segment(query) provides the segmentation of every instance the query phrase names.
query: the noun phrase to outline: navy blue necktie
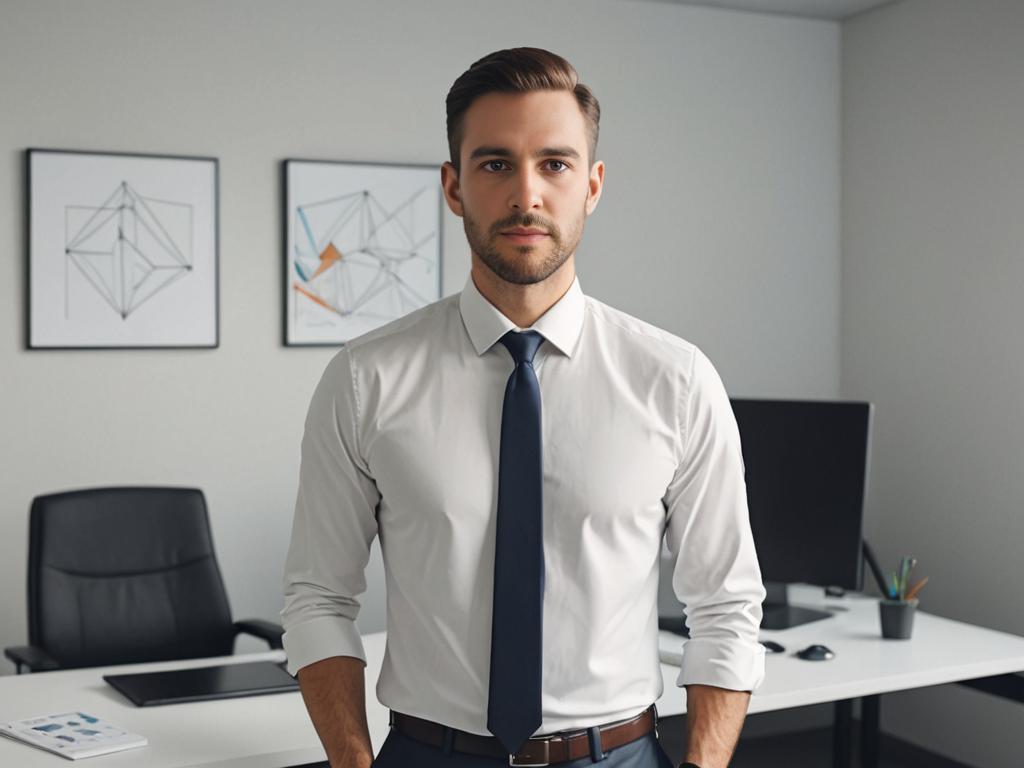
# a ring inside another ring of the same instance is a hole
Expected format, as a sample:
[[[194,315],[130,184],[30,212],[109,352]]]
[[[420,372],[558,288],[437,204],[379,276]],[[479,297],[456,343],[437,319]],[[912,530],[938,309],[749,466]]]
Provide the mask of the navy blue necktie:
[[[505,390],[501,424],[489,696],[487,726],[510,754],[516,753],[541,724],[542,603],[544,580],[543,538],[543,472],[540,388],[533,366],[534,355],[544,338],[535,331],[521,332],[509,331],[500,340],[516,363]]]

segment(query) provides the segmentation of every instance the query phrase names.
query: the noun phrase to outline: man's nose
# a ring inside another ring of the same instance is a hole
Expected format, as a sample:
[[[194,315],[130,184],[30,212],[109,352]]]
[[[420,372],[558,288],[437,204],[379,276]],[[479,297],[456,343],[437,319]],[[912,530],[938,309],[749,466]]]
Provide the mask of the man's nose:
[[[524,211],[539,208],[541,204],[540,185],[541,180],[536,172],[530,166],[525,166],[516,172],[512,185],[508,202],[510,209]]]

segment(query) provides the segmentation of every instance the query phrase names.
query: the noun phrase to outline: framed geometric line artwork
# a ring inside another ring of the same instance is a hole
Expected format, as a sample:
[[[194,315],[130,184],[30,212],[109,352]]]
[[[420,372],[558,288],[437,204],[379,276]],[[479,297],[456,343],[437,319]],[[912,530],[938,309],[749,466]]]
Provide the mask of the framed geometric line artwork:
[[[218,266],[218,165],[217,158],[28,148],[26,155],[28,188],[27,349],[213,348],[219,345]]]
[[[340,345],[441,298],[441,194],[439,165],[413,165],[288,159],[284,161],[284,345]]]

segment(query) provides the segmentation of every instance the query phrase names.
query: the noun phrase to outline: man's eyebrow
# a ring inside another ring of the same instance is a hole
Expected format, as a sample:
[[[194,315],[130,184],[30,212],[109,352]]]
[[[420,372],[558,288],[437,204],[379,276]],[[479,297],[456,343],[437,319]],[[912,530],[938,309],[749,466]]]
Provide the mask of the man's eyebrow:
[[[581,156],[577,150],[569,146],[563,146],[561,147],[546,147],[541,149],[534,153],[535,158],[550,157],[566,157],[579,160]]]
[[[509,157],[512,155],[511,151],[506,148],[495,146],[481,146],[473,150],[469,159],[472,160],[482,157],[488,156]]]
[[[553,157],[565,157],[578,160],[581,156],[577,150],[569,146],[563,146],[561,147],[545,147],[538,150],[533,153],[534,158]],[[481,146],[473,150],[469,158],[471,160],[477,159],[483,157],[500,157],[505,158],[512,157],[513,153],[508,148],[497,146]]]

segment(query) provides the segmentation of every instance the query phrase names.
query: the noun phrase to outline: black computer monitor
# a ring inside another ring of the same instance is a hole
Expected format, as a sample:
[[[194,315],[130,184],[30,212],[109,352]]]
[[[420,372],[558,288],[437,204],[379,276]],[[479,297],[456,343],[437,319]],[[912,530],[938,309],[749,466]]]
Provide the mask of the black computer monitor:
[[[864,402],[737,399],[731,400],[741,438],[751,525],[763,578],[768,594],[764,607],[762,628],[780,629],[831,616],[827,612],[788,604],[785,584],[798,582],[860,590],[863,584],[862,549],[864,507],[869,467],[873,404]]]

